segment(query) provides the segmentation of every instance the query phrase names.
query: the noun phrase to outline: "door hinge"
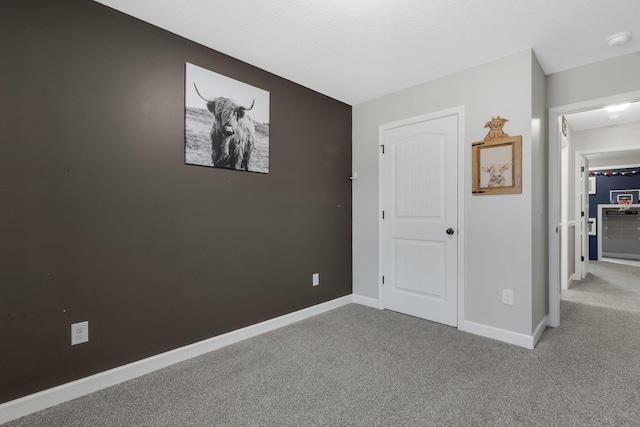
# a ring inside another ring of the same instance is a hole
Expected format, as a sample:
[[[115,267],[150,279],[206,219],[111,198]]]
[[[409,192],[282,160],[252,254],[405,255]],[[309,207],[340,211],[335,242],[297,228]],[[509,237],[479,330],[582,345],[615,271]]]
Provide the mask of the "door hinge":
[[[585,171],[585,167],[583,166],[581,166],[581,172],[584,172]]]
[[[385,282],[385,277],[383,274],[382,279],[382,283],[384,286]]]
[[[581,256],[581,261],[584,262],[585,261],[585,257],[583,256]]]
[[[382,150],[382,154],[385,154],[385,147],[383,143],[381,146],[380,144],[380,146]]]
[[[581,217],[584,217],[585,216],[585,212],[583,211],[581,211]]]
[[[382,214],[382,219],[385,219],[385,212],[383,209]]]

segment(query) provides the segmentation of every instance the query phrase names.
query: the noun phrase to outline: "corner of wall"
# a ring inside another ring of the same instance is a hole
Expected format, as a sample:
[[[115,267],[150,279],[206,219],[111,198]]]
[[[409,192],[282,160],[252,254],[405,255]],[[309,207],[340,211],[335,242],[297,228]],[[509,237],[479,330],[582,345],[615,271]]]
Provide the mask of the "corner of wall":
[[[532,167],[535,172],[532,176],[532,312],[532,332],[548,313],[548,278],[549,274],[548,245],[548,145],[547,137],[548,131],[546,108],[546,76],[533,51],[531,52],[532,130]]]

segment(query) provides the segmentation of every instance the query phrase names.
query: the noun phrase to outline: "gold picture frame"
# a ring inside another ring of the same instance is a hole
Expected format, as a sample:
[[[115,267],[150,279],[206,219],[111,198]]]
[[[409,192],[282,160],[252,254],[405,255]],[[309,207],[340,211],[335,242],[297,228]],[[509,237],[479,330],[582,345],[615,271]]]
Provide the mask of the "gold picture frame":
[[[514,136],[494,140],[472,143],[472,195],[522,194],[522,136]]]

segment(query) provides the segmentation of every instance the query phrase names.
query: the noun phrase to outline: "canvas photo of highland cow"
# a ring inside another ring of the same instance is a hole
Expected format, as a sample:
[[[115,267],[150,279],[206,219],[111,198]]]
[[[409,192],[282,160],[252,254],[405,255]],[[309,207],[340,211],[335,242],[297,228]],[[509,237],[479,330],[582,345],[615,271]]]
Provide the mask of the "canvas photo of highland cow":
[[[192,64],[186,62],[185,87],[185,164],[263,173],[269,173],[269,114],[270,96],[269,92]]]

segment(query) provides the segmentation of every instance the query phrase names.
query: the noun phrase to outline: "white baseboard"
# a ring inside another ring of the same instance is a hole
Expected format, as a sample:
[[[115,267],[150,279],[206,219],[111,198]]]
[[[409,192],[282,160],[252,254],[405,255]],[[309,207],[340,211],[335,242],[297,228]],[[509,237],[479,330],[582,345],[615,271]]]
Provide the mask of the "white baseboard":
[[[314,316],[351,303],[355,300],[351,294],[336,299],[269,320],[154,356],[49,389],[8,402],[0,404],[0,424],[10,421],[47,408],[123,382],[212,351]]]
[[[539,324],[536,328],[533,333],[533,345],[532,349],[536,345],[549,323],[549,317],[550,316],[546,315]]]
[[[381,305],[380,300],[378,299],[371,298],[353,294],[353,303],[354,303],[374,308],[380,309],[384,308]]]
[[[535,344],[534,335],[528,335],[493,327],[469,321],[464,321],[461,330],[477,335],[497,340],[529,349],[533,349]],[[546,327],[546,322],[544,324]],[[542,331],[540,331],[541,336]]]
[[[545,317],[536,328],[534,332],[531,336],[484,325],[474,322],[464,321],[459,330],[505,342],[530,349],[533,349],[544,331],[548,323],[548,316]],[[359,304],[379,309],[383,309],[380,300],[353,294],[353,303]]]
[[[574,273],[572,273],[568,280],[567,289],[570,289],[573,284],[574,280],[576,280],[576,274]]]

